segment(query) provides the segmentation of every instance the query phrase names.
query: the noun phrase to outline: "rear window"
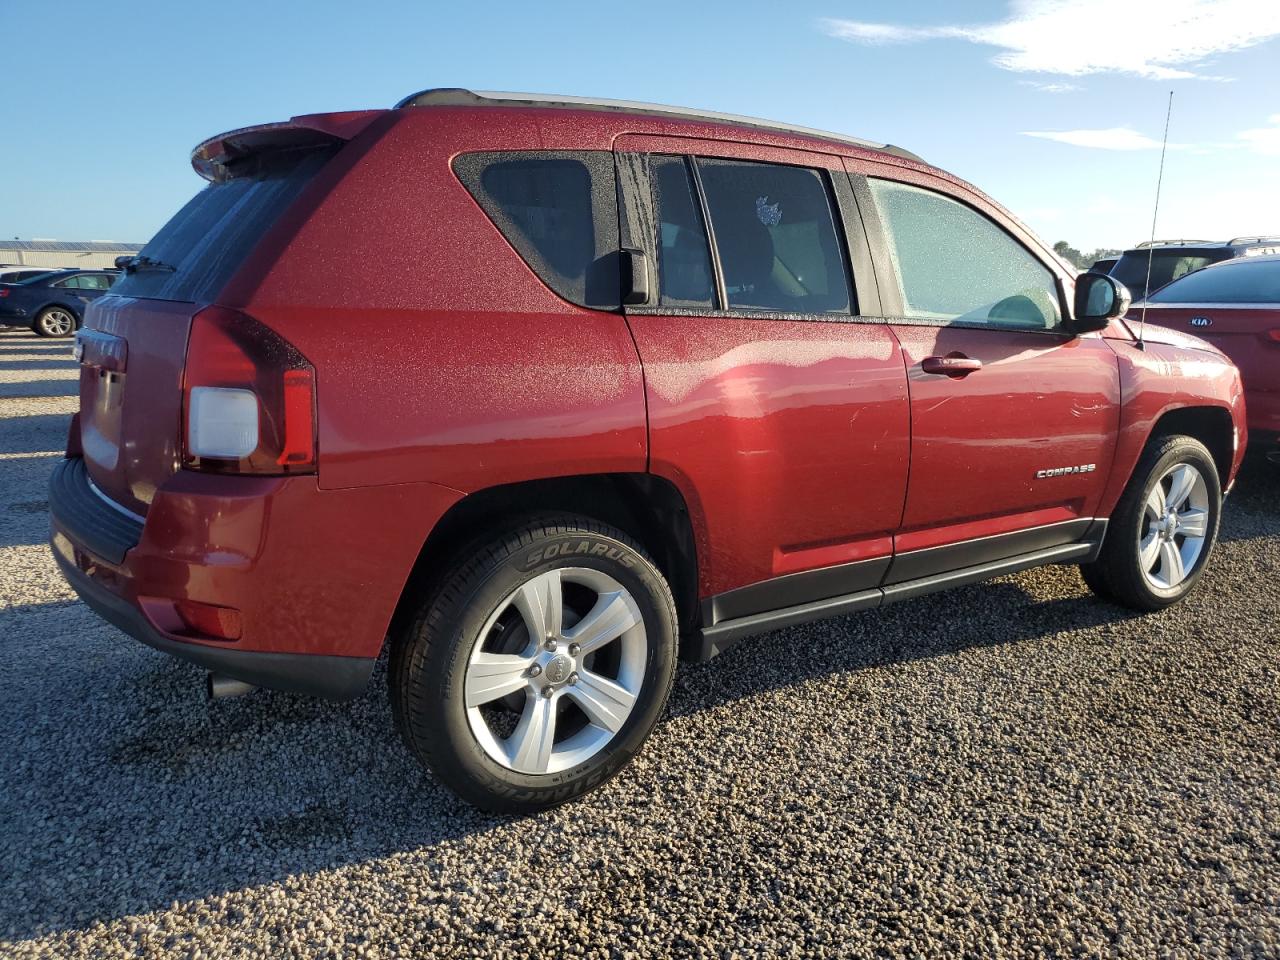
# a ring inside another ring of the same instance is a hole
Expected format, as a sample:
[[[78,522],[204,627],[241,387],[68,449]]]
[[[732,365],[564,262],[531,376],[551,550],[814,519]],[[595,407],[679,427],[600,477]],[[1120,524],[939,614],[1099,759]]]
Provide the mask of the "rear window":
[[[1154,291],[1179,278],[1230,257],[1230,251],[1156,251],[1149,255],[1147,251],[1125,253],[1111,270],[1111,276],[1123,283],[1131,292],[1135,298],[1142,298],[1147,290]],[[1150,285],[1146,285],[1149,257],[1151,261],[1150,270]]]
[[[560,296],[580,306],[616,309],[620,304],[617,260],[618,238],[617,197],[612,153],[596,151],[571,152],[536,152],[465,154],[453,161],[456,174],[496,226],[539,278]]]
[[[213,301],[258,242],[336,151],[330,149],[283,153],[262,159],[255,174],[208,185],[191,199],[144,247],[139,256],[174,267],[173,272],[152,268],[124,274],[111,290],[115,294],[132,297],[197,302]]]
[[[1233,262],[1189,275],[1158,291],[1150,297],[1150,302],[1171,304],[1220,303],[1257,303],[1280,304],[1280,260],[1264,261],[1238,260]]]

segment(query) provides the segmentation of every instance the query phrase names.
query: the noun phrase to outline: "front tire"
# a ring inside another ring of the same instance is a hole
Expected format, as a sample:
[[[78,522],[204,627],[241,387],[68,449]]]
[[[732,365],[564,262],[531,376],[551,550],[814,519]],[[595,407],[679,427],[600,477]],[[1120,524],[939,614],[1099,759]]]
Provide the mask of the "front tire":
[[[38,314],[33,324],[33,329],[39,336],[54,338],[69,337],[75,330],[77,325],[75,316],[71,311],[63,307],[51,306],[44,309]]]
[[[1113,515],[1098,560],[1080,567],[1087,585],[1100,597],[1142,612],[1156,611],[1172,605],[1187,595],[1201,578],[1216,541],[1220,521],[1222,494],[1216,465],[1204,445],[1192,437],[1176,435],[1157,438],[1147,447]]]
[[[473,805],[495,812],[526,813],[563,803],[599,786],[629,762],[651,732],[667,702],[674,673],[677,633],[675,608],[668,584],[640,546],[623,532],[583,517],[536,518],[508,534],[473,548],[447,573],[394,647],[388,677],[395,720],[409,748],[444,784]]]

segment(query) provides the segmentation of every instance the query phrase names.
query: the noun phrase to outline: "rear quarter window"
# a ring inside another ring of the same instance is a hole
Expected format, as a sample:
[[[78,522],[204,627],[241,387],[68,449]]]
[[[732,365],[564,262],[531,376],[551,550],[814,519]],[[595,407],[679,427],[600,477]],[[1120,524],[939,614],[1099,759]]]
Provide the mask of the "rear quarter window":
[[[468,153],[454,159],[454,172],[518,254],[545,284],[566,300],[584,307],[615,309],[620,305],[617,258],[618,222],[613,154],[600,151],[568,152],[537,152]]]

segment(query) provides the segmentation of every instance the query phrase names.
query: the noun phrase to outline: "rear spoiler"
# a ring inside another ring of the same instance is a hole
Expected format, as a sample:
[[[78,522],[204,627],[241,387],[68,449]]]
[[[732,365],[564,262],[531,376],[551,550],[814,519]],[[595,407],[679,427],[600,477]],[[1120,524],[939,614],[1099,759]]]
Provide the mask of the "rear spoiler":
[[[199,176],[211,182],[221,182],[232,179],[253,166],[239,163],[250,157],[264,154],[334,145],[350,140],[367,128],[374,119],[387,111],[367,110],[298,116],[287,121],[250,126],[220,134],[201,143],[193,151],[191,157],[192,167]]]

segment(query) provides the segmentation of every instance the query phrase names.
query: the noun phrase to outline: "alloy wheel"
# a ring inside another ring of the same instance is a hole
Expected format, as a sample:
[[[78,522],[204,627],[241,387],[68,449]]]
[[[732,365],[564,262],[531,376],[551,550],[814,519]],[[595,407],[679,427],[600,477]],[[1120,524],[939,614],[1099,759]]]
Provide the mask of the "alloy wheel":
[[[594,568],[557,568],[535,576],[510,593],[487,620],[471,652],[464,677],[465,708],[471,732],[490,759],[517,773],[534,775],[556,773],[577,766],[603,750],[621,730],[635,706],[644,682],[649,643],[640,609],[631,594],[616,579]]]
[[[74,328],[74,317],[66,310],[54,308],[46,311],[40,318],[40,325],[43,332],[50,336],[60,337],[69,335]]]
[[[1201,471],[1193,464],[1179,463],[1171,467],[1156,483],[1146,499],[1139,534],[1139,557],[1143,574],[1151,585],[1160,590],[1169,590],[1177,587],[1193,572],[1205,548],[1210,518],[1208,485]]]

